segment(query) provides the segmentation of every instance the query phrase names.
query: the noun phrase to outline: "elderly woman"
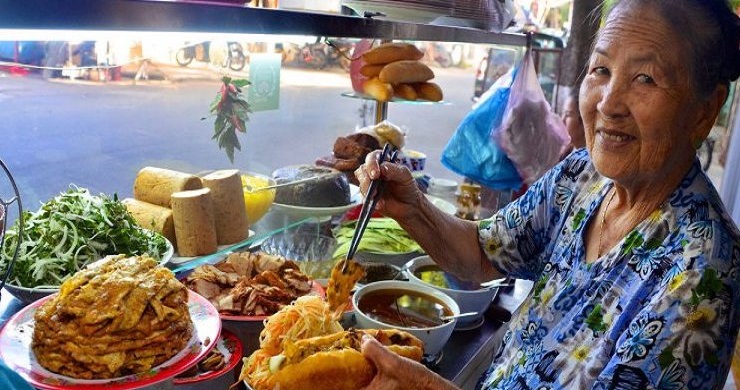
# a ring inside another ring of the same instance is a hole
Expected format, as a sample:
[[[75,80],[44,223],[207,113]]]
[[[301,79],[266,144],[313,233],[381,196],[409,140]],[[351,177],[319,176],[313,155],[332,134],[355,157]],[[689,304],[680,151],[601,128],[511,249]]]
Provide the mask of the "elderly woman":
[[[378,207],[387,215],[396,219],[443,268],[462,277],[483,281],[507,275],[535,281],[533,290],[510,322],[501,351],[482,381],[484,389],[638,389],[721,388],[727,375],[740,320],[740,232],[728,217],[712,184],[696,162],[695,148],[708,134],[728,93],[728,84],[740,73],[738,19],[721,0],[623,0],[613,10],[597,36],[580,94],[580,107],[586,135],[586,149],[578,150],[536,182],[524,196],[478,224],[452,218],[436,210],[415,187],[410,173],[395,164],[377,164],[377,152],[356,172],[364,191],[375,177],[384,180],[387,188]],[[418,364],[393,355],[369,339],[362,344],[365,356],[374,362],[379,372],[367,389],[447,389],[455,386]]]

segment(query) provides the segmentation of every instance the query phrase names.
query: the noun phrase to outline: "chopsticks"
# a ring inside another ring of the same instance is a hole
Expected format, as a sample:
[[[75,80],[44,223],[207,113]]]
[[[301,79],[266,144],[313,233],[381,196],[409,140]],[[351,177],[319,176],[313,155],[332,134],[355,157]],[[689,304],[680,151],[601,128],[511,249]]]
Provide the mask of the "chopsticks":
[[[361,211],[350,246],[342,266],[342,273],[346,273],[347,264],[354,256],[358,248],[362,236],[367,226],[380,197],[382,193],[383,185],[383,181],[379,178],[372,181],[369,186],[366,197],[362,205]],[[381,165],[391,151],[390,157],[388,161],[394,162],[397,156],[398,150],[393,147],[390,143],[386,143],[377,162]]]

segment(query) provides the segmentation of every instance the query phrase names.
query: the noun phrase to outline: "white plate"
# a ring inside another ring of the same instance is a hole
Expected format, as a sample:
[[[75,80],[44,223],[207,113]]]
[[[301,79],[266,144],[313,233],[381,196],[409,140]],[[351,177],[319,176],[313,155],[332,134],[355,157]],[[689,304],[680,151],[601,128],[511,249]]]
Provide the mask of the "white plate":
[[[186,257],[175,254],[170,257],[169,264],[176,265],[180,265],[202,257],[202,256]],[[227,249],[236,244],[231,244],[229,245],[224,245],[218,246],[216,254],[217,253]],[[248,239],[255,235],[255,231],[249,229]],[[208,256],[210,255],[203,255]]]
[[[363,198],[358,186],[350,184],[350,204],[342,206],[330,207],[312,207],[298,206],[275,203],[273,204],[272,209],[291,216],[303,218],[314,217],[318,218],[325,217],[329,217],[343,214],[361,203]]]
[[[378,17],[403,22],[420,23],[428,23],[442,16],[450,15],[451,9],[447,9],[430,7],[424,7],[396,2],[392,3],[377,1],[344,0],[342,4],[352,9],[360,16],[364,16],[365,12],[376,12],[381,13],[385,16]]]
[[[430,195],[425,195],[431,202],[431,203],[444,212],[448,214],[454,215],[457,211],[456,206],[450,202],[438,197]]]

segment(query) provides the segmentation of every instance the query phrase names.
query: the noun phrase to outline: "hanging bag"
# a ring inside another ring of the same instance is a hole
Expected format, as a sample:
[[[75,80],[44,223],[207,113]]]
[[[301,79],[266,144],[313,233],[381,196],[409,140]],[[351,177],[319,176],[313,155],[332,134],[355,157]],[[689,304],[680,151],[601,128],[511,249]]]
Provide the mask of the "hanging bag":
[[[508,73],[500,77],[482,97],[479,102],[463,120],[443,150],[441,160],[444,166],[456,173],[491,188],[501,190],[517,189],[521,187],[522,182],[514,166],[503,151],[490,137],[490,128],[500,126],[506,108],[513,77],[516,72],[513,67]]]
[[[503,149],[507,156],[513,163],[520,176],[526,184],[530,185],[558,162],[568,146],[570,138],[563,122],[551,109],[538,80],[533,61],[531,50],[527,50],[520,66],[520,70],[515,77],[511,89],[504,116],[501,122],[492,125],[491,138]]]

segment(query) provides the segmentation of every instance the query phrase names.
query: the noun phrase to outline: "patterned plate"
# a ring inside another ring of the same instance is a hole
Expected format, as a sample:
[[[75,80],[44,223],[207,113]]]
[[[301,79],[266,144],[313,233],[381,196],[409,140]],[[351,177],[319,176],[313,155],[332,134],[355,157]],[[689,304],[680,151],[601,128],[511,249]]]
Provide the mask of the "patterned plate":
[[[221,331],[221,323],[216,308],[206,299],[188,289],[189,298],[188,305],[193,325],[193,335],[184,349],[167,361],[147,372],[110,379],[89,380],[77,379],[54,373],[41,366],[36,359],[31,347],[34,324],[34,313],[47,300],[53,297],[53,295],[37,301],[26,307],[12,317],[0,331],[0,358],[14,371],[36,388],[54,390],[100,390],[104,389],[117,390],[130,390],[152,385],[169,379],[193,366],[214,347]]]
[[[217,343],[214,348],[222,354],[226,363],[220,370],[216,370],[203,372],[198,372],[195,376],[185,377],[179,377],[174,379],[174,385],[204,382],[208,380],[216,378],[232,370],[241,360],[243,352],[243,347],[241,342],[236,335],[224,329]]]

